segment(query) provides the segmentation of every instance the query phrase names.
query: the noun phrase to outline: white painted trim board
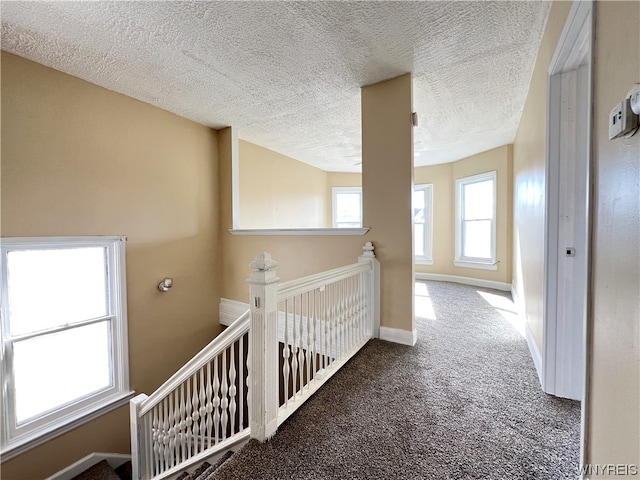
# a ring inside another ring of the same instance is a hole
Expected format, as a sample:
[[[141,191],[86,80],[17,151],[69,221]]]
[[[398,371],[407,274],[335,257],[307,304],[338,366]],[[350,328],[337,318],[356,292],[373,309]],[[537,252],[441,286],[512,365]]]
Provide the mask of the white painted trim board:
[[[404,345],[413,346],[417,343],[417,331],[418,330],[414,329],[410,331],[381,326],[379,330],[380,333],[379,338],[383,340]]]
[[[512,291],[512,284],[506,283],[479,279],[468,277],[440,274],[426,273],[416,272],[415,276],[416,280],[423,280],[442,281],[465,284],[473,286],[495,289],[503,291]]]

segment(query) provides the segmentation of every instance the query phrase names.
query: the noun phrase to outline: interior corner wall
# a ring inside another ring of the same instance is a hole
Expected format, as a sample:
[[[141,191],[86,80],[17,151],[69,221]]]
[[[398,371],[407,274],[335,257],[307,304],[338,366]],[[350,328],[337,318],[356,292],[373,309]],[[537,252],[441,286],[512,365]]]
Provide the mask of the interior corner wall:
[[[239,229],[310,228],[321,228],[330,227],[332,223],[326,224],[327,215],[331,204],[326,203],[327,172],[319,169],[292,158],[246,141],[240,140],[239,145],[240,173],[240,218]]]
[[[531,335],[539,351],[543,349],[543,296],[544,274],[545,187],[547,72],[570,9],[572,2],[553,1],[533,71],[528,94],[513,146],[513,244],[512,287],[517,296],[519,309],[524,315]]]
[[[505,145],[455,162],[415,168],[415,185],[429,183],[433,184],[433,238],[432,247],[433,265],[416,265],[416,272],[465,277],[498,282],[507,284],[511,283],[512,268],[511,263],[512,199],[512,145]],[[455,192],[455,183],[457,179],[496,170],[496,257],[498,262],[496,271],[457,267],[453,263],[455,255],[455,219],[456,215]]]
[[[640,132],[629,138],[608,139],[609,111],[625,97],[633,84],[640,82],[640,2],[615,2],[597,2],[595,10],[596,19],[594,81],[594,138],[595,182],[592,245],[591,304],[591,341],[587,355],[590,360],[587,423],[587,464],[635,465],[635,474],[627,469],[627,476],[618,475],[614,478],[638,478],[640,467]],[[612,478],[606,474],[595,478]]]
[[[1,86],[2,127],[1,136],[1,227],[3,236],[126,235],[129,357],[131,387],[138,393],[151,393],[219,332],[218,311],[221,266],[218,224],[218,196],[217,132],[167,112],[2,51]],[[90,453],[97,452],[129,453],[130,443],[128,406],[124,406],[1,464],[3,479],[37,479],[47,477]],[[174,289],[167,293],[158,292],[157,285],[163,277],[174,277]]]
[[[239,148],[229,127],[219,132],[218,151],[220,175],[220,223],[219,240],[222,247],[222,297],[247,303],[249,299],[249,287],[246,281],[251,272],[249,265],[255,258],[258,253],[265,251],[271,254],[274,260],[279,262],[276,271],[282,281],[292,280],[303,276],[354,263],[362,252],[362,248],[367,238],[363,236],[297,236],[293,235],[281,236],[273,236],[261,234],[251,235],[232,235],[229,231],[233,224],[233,194],[232,190],[233,150]]]

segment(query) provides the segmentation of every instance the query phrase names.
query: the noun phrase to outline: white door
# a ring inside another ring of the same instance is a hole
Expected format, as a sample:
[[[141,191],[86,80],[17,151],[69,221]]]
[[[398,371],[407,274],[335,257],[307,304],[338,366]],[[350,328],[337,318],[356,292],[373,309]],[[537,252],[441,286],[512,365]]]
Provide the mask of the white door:
[[[589,208],[591,103],[590,77],[591,41],[591,13],[585,9],[573,17],[566,35],[560,43],[549,72],[549,87],[548,148],[546,181],[547,193],[545,261],[545,308],[542,382],[545,392],[558,396],[578,400],[583,400],[585,377],[586,321],[589,266]]]

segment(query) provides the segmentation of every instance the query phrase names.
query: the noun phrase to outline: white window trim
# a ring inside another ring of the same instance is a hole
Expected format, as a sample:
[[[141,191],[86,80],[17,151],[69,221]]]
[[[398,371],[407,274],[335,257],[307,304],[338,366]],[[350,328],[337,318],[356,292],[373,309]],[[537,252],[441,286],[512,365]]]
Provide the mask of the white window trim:
[[[362,187],[332,187],[332,228],[342,228],[337,226],[337,222],[336,199],[337,194],[342,193],[342,194],[349,193],[360,194],[360,211],[361,215],[360,222],[360,227],[362,227],[363,221],[363,204]]]
[[[102,247],[108,250],[109,287],[111,312],[108,317],[99,319],[111,318],[114,376],[114,382],[111,387],[89,397],[64,406],[54,412],[47,413],[17,428],[14,419],[14,406],[10,400],[13,381],[10,362],[4,360],[13,341],[4,337],[9,328],[7,288],[2,290],[2,321],[0,325],[2,343],[0,353],[2,359],[3,393],[0,399],[2,406],[2,428],[0,438],[2,460],[7,460],[114,409],[126,404],[133,395],[129,385],[127,318],[126,317],[126,298],[125,237],[115,236],[93,237],[42,237],[34,238],[22,237],[2,238],[1,253],[2,271],[2,284],[7,285],[5,262],[8,251],[32,249],[49,249],[79,247]]]
[[[497,171],[493,171],[462,178],[456,179],[455,189],[456,199],[455,240],[455,258],[453,263],[457,267],[470,268],[488,270],[497,270],[496,249],[496,225],[497,221],[496,217],[497,207]],[[466,257],[462,256],[462,209],[463,205],[462,192],[462,186],[468,184],[481,182],[491,180],[493,183],[493,215],[491,231],[491,259],[484,258]]]
[[[414,185],[414,191],[424,191],[425,211],[425,219],[428,218],[428,229],[425,229],[424,236],[424,249],[425,255],[421,256],[415,255],[414,260],[415,264],[420,265],[433,265],[433,188],[433,184],[429,183],[429,184]]]

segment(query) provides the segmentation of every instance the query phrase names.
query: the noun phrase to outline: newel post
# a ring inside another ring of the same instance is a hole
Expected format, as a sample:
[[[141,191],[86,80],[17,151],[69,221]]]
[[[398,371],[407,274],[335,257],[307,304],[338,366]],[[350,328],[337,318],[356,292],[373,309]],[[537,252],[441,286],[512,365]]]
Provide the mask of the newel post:
[[[262,251],[250,265],[253,270],[250,277],[247,281],[250,285],[250,306],[251,314],[249,340],[250,356],[249,388],[250,402],[250,421],[251,437],[261,442],[265,441],[276,433],[279,396],[279,379],[278,375],[279,361],[278,352],[277,295],[279,279],[275,271],[277,264],[268,253]]]
[[[358,263],[371,263],[372,270],[365,272],[366,291],[367,299],[367,309],[368,323],[371,333],[371,338],[379,338],[380,318],[380,263],[376,258],[374,252],[374,247],[372,242],[366,242],[363,248],[363,252],[358,259]]]

